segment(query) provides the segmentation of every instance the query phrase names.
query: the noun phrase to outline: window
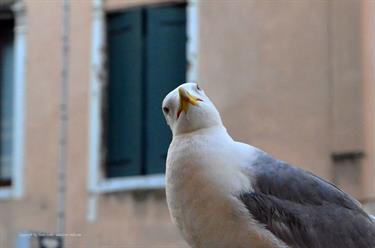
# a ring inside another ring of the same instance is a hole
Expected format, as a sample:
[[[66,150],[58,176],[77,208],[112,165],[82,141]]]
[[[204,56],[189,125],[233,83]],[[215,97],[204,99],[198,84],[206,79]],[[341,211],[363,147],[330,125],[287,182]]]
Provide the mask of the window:
[[[1,25],[0,34],[0,138],[0,187],[9,186],[12,184],[12,153],[13,113],[13,88],[14,84],[13,80],[14,48],[14,20],[10,13],[3,13],[0,20]]]
[[[107,15],[108,72],[108,81],[107,92],[104,103],[104,144],[106,148],[105,176],[111,178],[128,176],[158,174],[165,172],[165,161],[168,147],[171,140],[171,133],[165,122],[161,109],[161,102],[166,94],[180,84],[184,82],[187,68],[186,51],[186,12],[185,5],[164,6],[133,9],[125,12]]]

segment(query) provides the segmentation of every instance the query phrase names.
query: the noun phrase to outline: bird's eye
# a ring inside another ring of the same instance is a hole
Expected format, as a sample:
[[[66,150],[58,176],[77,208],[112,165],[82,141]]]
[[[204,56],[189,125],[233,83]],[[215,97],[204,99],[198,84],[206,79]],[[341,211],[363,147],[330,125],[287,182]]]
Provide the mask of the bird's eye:
[[[163,107],[163,111],[167,114],[169,113],[169,108],[167,107]]]
[[[201,89],[197,83],[197,86],[196,86],[198,90],[202,90]]]

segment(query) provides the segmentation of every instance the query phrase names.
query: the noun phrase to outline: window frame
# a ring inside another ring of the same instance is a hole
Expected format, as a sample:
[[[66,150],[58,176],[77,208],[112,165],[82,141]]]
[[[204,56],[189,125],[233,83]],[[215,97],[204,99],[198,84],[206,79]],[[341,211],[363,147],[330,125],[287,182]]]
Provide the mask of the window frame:
[[[26,64],[26,26],[25,19],[26,9],[23,1],[19,1],[10,8],[14,14],[15,23],[14,28],[14,54],[13,77],[13,83],[14,87],[13,92],[13,120],[12,143],[11,185],[9,186],[0,187],[0,200],[13,198],[16,199],[21,198],[24,194],[24,162],[25,126],[25,86]]]
[[[104,4],[102,0],[93,0],[93,18],[91,30],[92,35],[91,40],[91,58],[89,106],[89,147],[88,156],[89,154],[88,165],[89,170],[88,191],[92,194],[141,189],[163,189],[165,186],[165,174],[160,174],[133,176],[117,178],[105,178],[102,174],[102,170],[101,166],[103,158],[102,143],[102,96],[106,79],[105,62],[105,54],[103,54],[102,49],[105,45],[106,39],[106,29]],[[187,45],[187,58],[190,65],[187,74],[188,81],[196,81],[197,77],[197,60],[198,41],[197,37],[198,33],[198,13],[197,15],[198,0],[189,0],[186,7],[187,15],[187,34],[188,38]]]

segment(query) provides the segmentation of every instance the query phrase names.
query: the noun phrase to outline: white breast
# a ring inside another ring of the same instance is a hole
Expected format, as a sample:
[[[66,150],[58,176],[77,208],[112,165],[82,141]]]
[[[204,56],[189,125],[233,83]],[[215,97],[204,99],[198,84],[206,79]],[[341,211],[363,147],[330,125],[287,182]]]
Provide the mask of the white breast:
[[[236,193],[251,191],[251,175],[245,174],[242,168],[256,156],[256,149],[235,142],[229,137],[224,128],[209,130],[202,130],[193,134],[175,137],[168,152],[167,165],[167,202],[173,219],[190,245],[195,248],[246,247],[285,247],[274,244],[280,244],[274,237],[266,239],[264,235],[273,235],[252,220],[243,204],[235,197]]]

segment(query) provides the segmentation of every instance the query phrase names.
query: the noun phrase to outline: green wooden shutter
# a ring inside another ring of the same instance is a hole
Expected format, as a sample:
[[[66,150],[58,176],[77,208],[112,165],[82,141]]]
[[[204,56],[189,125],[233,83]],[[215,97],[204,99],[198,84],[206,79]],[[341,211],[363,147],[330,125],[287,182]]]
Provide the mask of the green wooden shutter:
[[[185,81],[185,77],[187,64],[186,55],[186,11],[185,6],[170,6],[146,9],[147,30],[146,63],[146,78],[145,82],[146,92],[146,115],[145,146],[146,150],[145,169],[145,174],[163,173],[165,170],[165,161],[167,152],[171,139],[171,133],[164,119],[161,109],[161,103],[166,94],[177,86]]]
[[[107,108],[107,150],[107,177],[119,177],[133,175],[137,175],[141,173],[141,141],[142,129],[141,125],[142,119],[142,65],[142,35],[141,10],[134,10],[117,15],[110,15],[108,18],[108,59],[109,79],[107,102],[108,100]]]
[[[12,148],[12,129],[13,123],[12,119],[13,115],[13,79],[14,47],[13,22],[9,21],[3,27],[5,28],[0,33],[0,135],[1,139],[0,146],[0,185],[7,185],[11,182]]]

